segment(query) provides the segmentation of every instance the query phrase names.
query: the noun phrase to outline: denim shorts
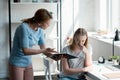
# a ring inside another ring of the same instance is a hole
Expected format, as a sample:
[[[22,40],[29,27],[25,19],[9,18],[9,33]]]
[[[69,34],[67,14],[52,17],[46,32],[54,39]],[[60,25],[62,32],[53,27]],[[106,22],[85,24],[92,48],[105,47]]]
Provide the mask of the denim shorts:
[[[59,77],[59,79],[57,80],[87,80],[85,76],[83,75],[78,78],[80,79],[77,79],[69,77]]]

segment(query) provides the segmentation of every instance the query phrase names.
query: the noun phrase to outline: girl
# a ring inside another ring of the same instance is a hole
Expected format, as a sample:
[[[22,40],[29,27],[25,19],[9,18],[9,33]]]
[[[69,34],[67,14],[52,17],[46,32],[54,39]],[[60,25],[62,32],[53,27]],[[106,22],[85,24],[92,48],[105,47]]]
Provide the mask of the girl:
[[[68,59],[63,57],[61,61],[62,65],[62,72],[60,74],[60,80],[86,80],[86,79],[83,73],[88,71],[89,70],[90,70],[92,63],[92,57],[91,55],[92,53],[90,45],[88,45],[88,38],[87,31],[85,29],[81,28],[79,28],[79,30],[78,28],[74,34],[73,39],[73,40],[71,44],[63,48],[63,52],[69,54],[76,56],[78,58],[72,59]]]

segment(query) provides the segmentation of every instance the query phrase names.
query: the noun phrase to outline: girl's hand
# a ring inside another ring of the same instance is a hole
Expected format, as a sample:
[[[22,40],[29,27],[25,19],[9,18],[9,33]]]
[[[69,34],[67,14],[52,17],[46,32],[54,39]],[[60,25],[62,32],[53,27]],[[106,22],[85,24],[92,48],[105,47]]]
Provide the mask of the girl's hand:
[[[88,51],[87,48],[83,45],[78,44],[80,49],[81,50],[85,53],[89,52]]]
[[[78,45],[79,49],[82,50],[83,50],[83,45],[79,44]]]
[[[84,67],[82,70],[83,72],[87,72],[91,70],[92,70],[92,66],[88,66],[90,67]]]
[[[83,47],[83,51],[84,53],[88,53],[88,49],[84,46]]]
[[[62,55],[58,55],[56,56],[53,54],[54,55],[49,57],[57,61],[62,59]]]

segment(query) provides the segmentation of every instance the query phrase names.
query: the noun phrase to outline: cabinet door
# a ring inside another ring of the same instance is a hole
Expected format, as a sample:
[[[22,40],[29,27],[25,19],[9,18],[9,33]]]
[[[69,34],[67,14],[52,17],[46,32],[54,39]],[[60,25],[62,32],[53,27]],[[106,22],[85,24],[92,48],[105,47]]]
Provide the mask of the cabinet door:
[[[47,44],[46,42],[46,46],[48,47],[52,47],[57,48],[56,44],[58,43],[56,42],[58,37],[57,34],[58,34],[57,31],[58,27],[57,29],[58,25],[57,26],[58,22],[58,18],[57,20],[58,16],[58,3],[31,3],[23,2],[21,3],[12,3],[11,6],[11,21],[12,25],[11,30],[12,34],[11,32],[12,36],[12,40],[13,42],[13,38],[16,27],[20,24],[22,19],[24,19],[29,18],[34,16],[34,14],[36,11],[37,10],[41,8],[44,8],[51,12],[52,12],[53,17],[53,21],[52,19],[51,24],[49,28],[45,30],[45,35]]]
[[[53,20],[57,20],[57,3],[12,3],[11,8],[11,21],[12,23],[19,22],[20,22],[20,20],[27,18],[33,17],[35,12],[37,12],[35,11],[41,8],[44,8],[53,13]]]

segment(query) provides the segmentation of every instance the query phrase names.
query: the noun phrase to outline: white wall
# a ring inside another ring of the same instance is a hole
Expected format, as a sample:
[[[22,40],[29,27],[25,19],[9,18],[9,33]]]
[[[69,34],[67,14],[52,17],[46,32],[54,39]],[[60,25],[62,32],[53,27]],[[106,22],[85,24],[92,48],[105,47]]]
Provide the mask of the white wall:
[[[89,41],[92,46],[93,50],[93,60],[99,60],[97,59],[101,56],[103,56],[106,60],[110,58],[111,55],[112,57],[113,51],[113,40],[111,39],[100,38],[96,38],[95,35],[91,35],[93,36],[89,36]],[[120,56],[120,41],[118,42],[119,41],[114,41],[114,55],[116,55]]]
[[[9,36],[8,38],[9,35],[8,30],[9,32],[8,28],[9,30],[8,21],[8,2],[7,1],[9,0],[1,0],[0,3],[0,78],[6,77],[8,72],[8,62],[9,50],[9,46],[8,41],[9,43]]]
[[[112,55],[112,45],[108,43],[105,42],[93,37],[89,37],[89,41],[92,46],[93,54],[93,60],[99,60],[97,59],[101,56],[105,57],[105,59],[106,59],[110,58],[108,57]]]
[[[61,21],[62,25],[61,23],[62,28],[61,26],[62,31],[61,29],[62,32],[61,36],[62,34],[62,46],[64,46],[64,45],[66,41],[65,42],[66,38],[67,37],[71,36],[71,33],[72,35],[74,30],[73,23],[74,19],[73,16],[74,18],[73,13],[73,1],[75,0],[62,0],[62,23]]]
[[[95,0],[80,0],[79,3],[79,25],[77,26],[83,27],[89,31],[94,31],[95,29]]]
[[[96,14],[95,9],[96,4],[95,6],[95,0],[62,0],[62,47],[64,47],[66,42],[66,39],[67,37],[71,37],[76,29],[79,27],[83,27],[84,28],[88,31],[94,31],[95,29],[95,21],[96,23],[95,18],[96,17],[95,14]]]

